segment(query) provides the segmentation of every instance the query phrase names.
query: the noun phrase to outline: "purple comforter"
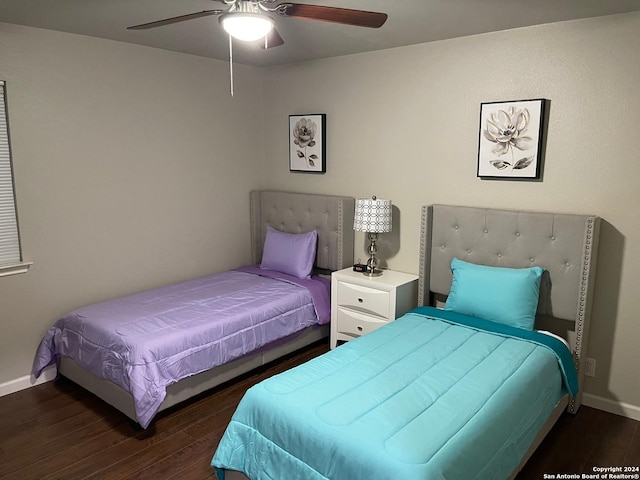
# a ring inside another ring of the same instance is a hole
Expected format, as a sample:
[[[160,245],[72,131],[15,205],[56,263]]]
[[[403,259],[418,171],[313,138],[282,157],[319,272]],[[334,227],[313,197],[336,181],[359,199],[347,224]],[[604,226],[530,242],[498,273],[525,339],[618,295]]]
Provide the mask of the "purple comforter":
[[[301,280],[290,276],[253,267],[238,269],[81,308],[60,319],[49,330],[39,345],[34,362],[33,373],[37,377],[45,367],[57,361],[62,356],[67,356],[95,375],[113,382],[132,394],[138,423],[143,427],[147,427],[165,398],[167,386],[179,380],[231,361],[314,324],[328,322],[330,318],[329,285],[326,279]]]

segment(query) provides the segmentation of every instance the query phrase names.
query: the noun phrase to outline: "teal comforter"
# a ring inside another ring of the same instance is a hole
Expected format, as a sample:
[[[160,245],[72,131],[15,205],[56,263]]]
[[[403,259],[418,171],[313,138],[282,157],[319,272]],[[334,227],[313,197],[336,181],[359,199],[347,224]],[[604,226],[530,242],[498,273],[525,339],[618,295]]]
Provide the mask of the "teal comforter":
[[[384,327],[288,371],[264,381],[247,391],[225,432],[212,461],[220,479],[224,478],[223,469],[243,471],[251,480],[325,479],[372,480],[499,479],[508,477],[519,463],[560,398],[570,390],[575,395],[577,383],[570,353],[561,342],[528,334],[521,338],[491,322],[478,325],[474,319],[427,307],[420,307]]]

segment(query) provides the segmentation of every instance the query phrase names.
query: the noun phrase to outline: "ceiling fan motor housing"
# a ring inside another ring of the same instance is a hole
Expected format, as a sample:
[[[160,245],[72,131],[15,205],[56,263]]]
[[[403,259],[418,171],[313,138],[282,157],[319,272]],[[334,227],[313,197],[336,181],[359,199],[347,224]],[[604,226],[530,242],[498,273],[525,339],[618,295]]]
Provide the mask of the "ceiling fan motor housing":
[[[233,4],[228,11],[219,17],[219,21],[225,30],[233,37],[239,40],[246,41],[254,41],[260,38],[263,38],[272,30],[274,22],[269,16],[260,12],[259,3],[253,0],[239,0]]]

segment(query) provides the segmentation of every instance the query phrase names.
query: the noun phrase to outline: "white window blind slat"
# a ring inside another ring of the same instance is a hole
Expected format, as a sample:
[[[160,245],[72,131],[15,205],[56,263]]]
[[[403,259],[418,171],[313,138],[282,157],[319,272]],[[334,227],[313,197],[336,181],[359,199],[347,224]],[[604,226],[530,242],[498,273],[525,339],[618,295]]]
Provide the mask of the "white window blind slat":
[[[0,266],[17,264],[22,261],[19,238],[15,201],[14,186],[10,151],[9,136],[6,101],[5,82],[0,80]]]

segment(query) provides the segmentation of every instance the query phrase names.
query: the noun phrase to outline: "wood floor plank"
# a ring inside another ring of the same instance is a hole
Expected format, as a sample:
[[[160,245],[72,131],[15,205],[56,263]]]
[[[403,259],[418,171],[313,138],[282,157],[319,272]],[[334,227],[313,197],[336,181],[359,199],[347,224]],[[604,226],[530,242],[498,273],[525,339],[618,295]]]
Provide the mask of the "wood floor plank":
[[[20,435],[26,435],[33,436],[33,432],[42,427],[42,426],[36,417],[32,417],[29,421],[23,421],[13,424],[10,422],[6,422],[5,426],[0,427],[0,448]],[[6,412],[10,412],[11,410],[7,408]]]
[[[215,411],[208,415],[204,415],[197,421],[184,428],[185,432],[195,438],[199,438],[205,436],[211,432],[213,432],[225,429],[229,422],[237,406],[237,402],[230,396],[228,405],[216,409]]]
[[[86,428],[94,422],[98,420],[95,414],[92,410],[81,410],[73,409],[73,414],[63,409],[58,410],[60,417],[58,422],[53,422],[47,425],[40,424],[38,428],[33,430],[20,432],[3,442],[4,447],[15,450],[28,447],[33,440],[34,436],[38,438],[39,442],[46,443],[54,440],[68,433],[68,432],[82,428]]]
[[[214,470],[210,465],[211,458],[208,458],[207,462],[202,461],[202,459],[195,463],[190,464],[178,472],[170,476],[163,479],[164,480],[218,480]],[[208,456],[212,457],[212,455]]]
[[[58,454],[61,442],[69,440],[74,442],[80,441],[87,436],[99,419],[95,417],[94,412],[88,410],[77,413],[74,417],[66,418],[64,414],[60,422],[30,432],[26,431],[17,435],[3,443],[3,448],[15,454],[0,463],[0,476],[13,472],[18,471],[26,465],[30,468],[35,470],[40,462],[44,462],[43,467],[45,473],[48,469],[47,464],[49,458]],[[34,440],[37,441],[38,448],[33,448]],[[72,454],[68,458],[75,458]]]
[[[598,443],[602,431],[605,427],[607,415],[600,411],[582,406],[568,428],[556,444],[553,452],[547,460],[545,467],[545,473],[564,473],[579,474],[585,470],[588,460]],[[567,448],[568,445],[580,445],[580,448]]]
[[[623,463],[624,466],[640,466],[640,423],[638,421],[636,430],[628,448]]]
[[[12,414],[0,416],[0,441],[22,428],[30,428],[42,424],[40,416],[64,407],[71,402],[76,402],[87,395],[68,382],[49,382],[28,389],[30,395],[25,395],[23,391],[0,397],[3,410]]]
[[[120,480],[126,478],[136,478],[141,475],[144,471],[151,468],[160,461],[168,457],[173,456],[177,452],[182,451],[195,441],[192,437],[182,431],[179,431],[169,436],[164,440],[141,450],[130,456],[122,459],[103,471],[96,474],[83,477],[87,479],[116,480]]]
[[[48,475],[62,471],[70,465],[82,459],[74,450],[61,449],[58,455],[49,456],[38,460],[35,455],[31,458],[25,458],[24,454],[22,455],[17,469],[8,473],[4,472],[0,474],[0,479],[40,480]],[[63,479],[62,475],[56,478]]]
[[[127,439],[97,454],[82,459],[57,472],[44,476],[41,480],[53,480],[61,478],[68,480],[98,478],[102,479],[123,478],[134,472],[142,466],[149,465],[153,458],[161,458],[175,451],[176,446],[183,446],[194,440],[183,432],[179,431],[170,435],[165,436],[151,437],[141,441],[135,437]]]
[[[150,480],[165,479],[175,475],[184,474],[184,465],[194,465],[199,467],[198,470],[204,474],[213,472],[210,462],[216,447],[222,436],[223,432],[222,428],[218,430],[196,439],[191,443],[162,459],[158,459],[154,464],[143,470],[135,472],[135,474],[129,477],[130,480]]]
[[[45,443],[36,451],[32,452],[30,465],[17,473],[21,475],[27,475],[31,478],[43,478],[51,472],[53,462],[56,466],[53,470],[63,470],[76,461],[88,458],[94,455],[99,455],[104,451],[127,439],[135,436],[138,431],[127,418],[118,414],[107,417],[84,428],[79,429],[52,441]],[[58,460],[61,445],[68,445],[73,447],[65,449],[65,455]],[[46,451],[46,455],[41,454]]]
[[[638,426],[638,422],[615,414],[612,418],[607,416],[606,423],[606,429],[600,433],[600,436],[595,448],[592,453],[588,458],[586,468],[584,473],[592,473],[593,466],[623,466],[627,452]]]

